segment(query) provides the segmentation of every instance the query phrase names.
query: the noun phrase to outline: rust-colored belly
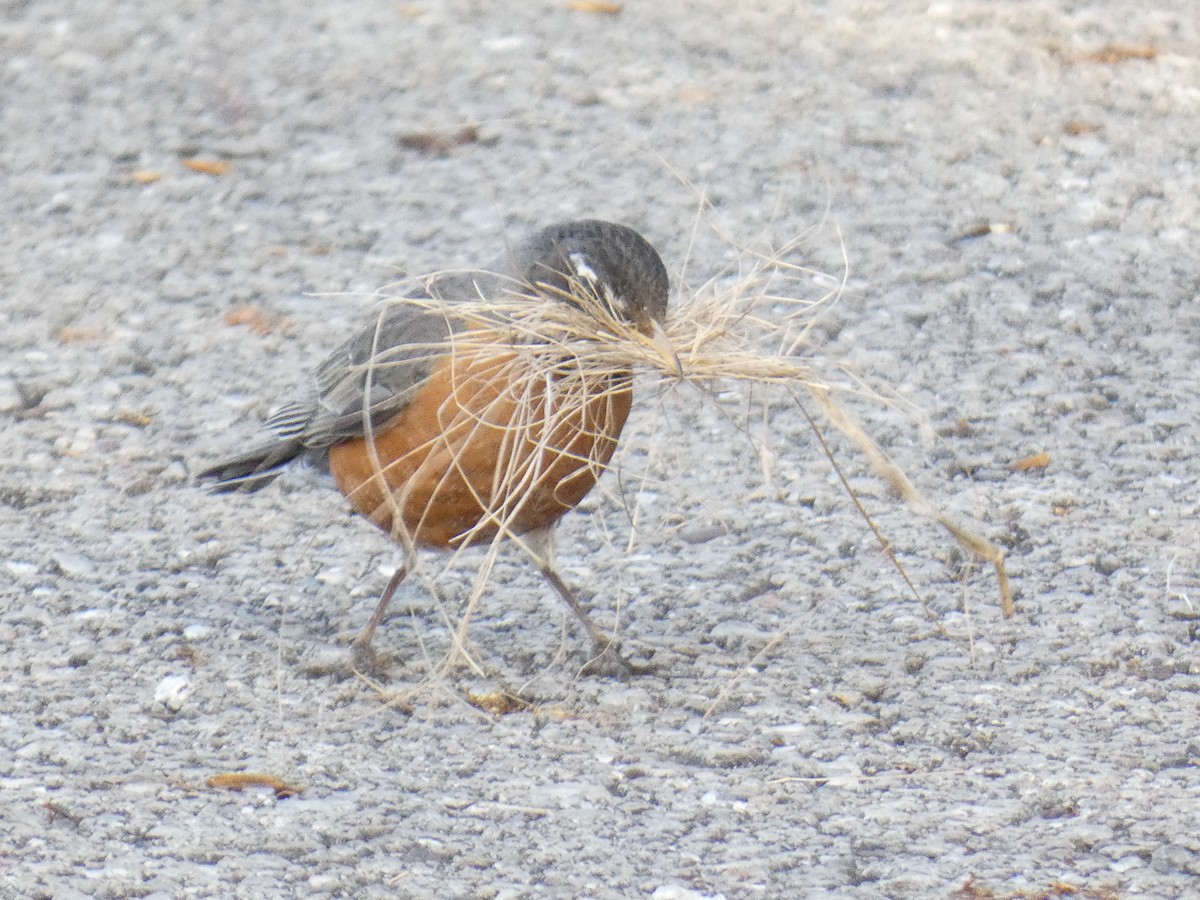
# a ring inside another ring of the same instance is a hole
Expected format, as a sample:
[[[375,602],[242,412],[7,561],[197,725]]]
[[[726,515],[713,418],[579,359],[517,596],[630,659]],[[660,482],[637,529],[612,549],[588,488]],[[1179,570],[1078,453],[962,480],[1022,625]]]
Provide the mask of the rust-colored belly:
[[[536,373],[512,352],[452,356],[438,368],[399,416],[372,436],[343,441],[330,449],[330,466],[337,484],[356,511],[391,533],[398,524],[415,544],[434,548],[485,542],[500,532],[522,534],[551,525],[590,491],[613,456],[632,403],[629,375],[605,373],[594,375],[566,366],[559,373]]]

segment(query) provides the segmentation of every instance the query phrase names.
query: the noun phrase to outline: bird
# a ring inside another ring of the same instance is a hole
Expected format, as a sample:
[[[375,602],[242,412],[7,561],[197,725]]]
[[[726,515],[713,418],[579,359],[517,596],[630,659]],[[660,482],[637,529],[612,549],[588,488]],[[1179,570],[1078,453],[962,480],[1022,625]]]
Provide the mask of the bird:
[[[634,339],[670,371],[680,371],[680,362],[665,333],[670,279],[660,255],[645,237],[629,226],[592,218],[549,225],[505,251],[481,269],[434,275],[406,302],[391,303],[321,363],[296,397],[272,409],[265,423],[269,436],[246,451],[199,471],[193,480],[213,493],[254,492],[266,487],[294,460],[305,457],[325,465],[352,508],[404,546],[405,554],[350,649],[355,667],[374,668],[373,640],[393,597],[416,562],[418,550],[450,551],[502,539],[515,541],[586,630],[596,650],[590,668],[622,676],[642,670],[623,656],[613,638],[593,623],[580,599],[556,569],[554,533],[557,522],[589,493],[612,459],[632,405],[633,373],[627,363],[606,364],[599,350],[605,341]],[[545,331],[565,316],[586,323],[582,344]]]

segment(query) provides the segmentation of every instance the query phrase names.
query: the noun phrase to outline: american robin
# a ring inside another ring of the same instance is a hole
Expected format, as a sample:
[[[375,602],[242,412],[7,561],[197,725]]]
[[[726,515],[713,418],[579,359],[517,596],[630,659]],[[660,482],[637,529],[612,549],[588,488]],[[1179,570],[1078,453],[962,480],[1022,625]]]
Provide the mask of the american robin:
[[[525,320],[511,311],[584,311],[590,319],[586,341],[601,342],[619,334],[633,337],[677,371],[680,365],[663,332],[668,300],[668,274],[656,250],[632,228],[604,221],[588,220],[551,225],[507,252],[482,271],[435,276],[414,299],[392,304],[319,366],[306,395],[274,410],[268,417],[271,439],[196,476],[214,492],[256,491],[269,484],[291,460],[305,455],[326,461],[336,483],[354,509],[403,544],[407,553],[352,647],[357,662],[372,661],[371,642],[393,596],[415,562],[415,548],[452,549],[502,538],[514,538],[550,585],[589,631],[600,658],[628,671],[610,636],[597,627],[555,568],[553,534],[557,521],[585,497],[610,461],[632,405],[632,371],[536,332],[536,317]],[[491,321],[489,306],[510,310]],[[537,309],[526,304],[566,304]]]

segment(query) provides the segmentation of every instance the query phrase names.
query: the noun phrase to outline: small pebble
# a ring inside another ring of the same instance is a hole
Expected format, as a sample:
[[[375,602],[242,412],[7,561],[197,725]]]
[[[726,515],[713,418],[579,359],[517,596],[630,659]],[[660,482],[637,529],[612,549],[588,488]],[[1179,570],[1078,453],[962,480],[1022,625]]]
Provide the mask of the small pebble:
[[[694,523],[685,526],[679,530],[679,537],[685,543],[694,545],[702,544],[729,533],[725,526],[715,523]]]
[[[79,577],[93,575],[96,571],[96,566],[94,562],[86,557],[78,554],[59,552],[51,555],[52,560],[63,575]]]
[[[154,701],[176,712],[182,708],[190,692],[190,681],[187,677],[179,675],[170,675],[163,678],[155,689]]]

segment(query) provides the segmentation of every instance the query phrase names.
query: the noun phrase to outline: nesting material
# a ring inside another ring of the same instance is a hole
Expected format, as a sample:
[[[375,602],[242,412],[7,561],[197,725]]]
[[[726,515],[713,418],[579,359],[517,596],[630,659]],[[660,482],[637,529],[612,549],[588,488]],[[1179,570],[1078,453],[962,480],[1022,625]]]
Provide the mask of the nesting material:
[[[543,550],[525,539],[525,520],[538,517],[536,507],[557,504],[570,509],[592,487],[610,461],[629,409],[634,373],[655,373],[663,379],[707,385],[724,380],[781,386],[805,417],[804,396],[811,398],[827,423],[848,438],[917,515],[934,520],[971,554],[994,565],[1004,617],[1013,615],[1012,599],[1003,550],[942,512],[920,492],[837,400],[834,388],[819,377],[807,335],[833,294],[814,301],[799,301],[770,290],[780,272],[793,285],[796,272],[773,260],[732,284],[717,282],[673,302],[666,332],[649,335],[612,314],[604,299],[588,293],[588,284],[574,285],[568,301],[553,303],[519,293],[451,304],[419,295],[387,301],[416,305],[453,321],[450,355],[444,342],[415,350],[439,359],[453,359],[431,377],[448,379],[452,388],[426,443],[414,451],[414,459],[448,460],[445,491],[468,492],[483,515],[450,546],[489,546],[455,642],[462,649],[469,617],[483,592],[500,543],[508,538],[535,560]],[[422,510],[413,506],[431,499],[406,495],[404,485],[413,481],[406,457],[384,466],[388,453],[370,449],[372,470],[359,490],[373,491],[379,508],[373,518],[413,555],[417,541],[404,523],[421,520]],[[471,460],[470,446],[476,435],[501,430],[501,459],[495,467]],[[372,374],[387,362],[368,363],[368,393]],[[364,429],[371,446],[374,432],[364,411]]]

